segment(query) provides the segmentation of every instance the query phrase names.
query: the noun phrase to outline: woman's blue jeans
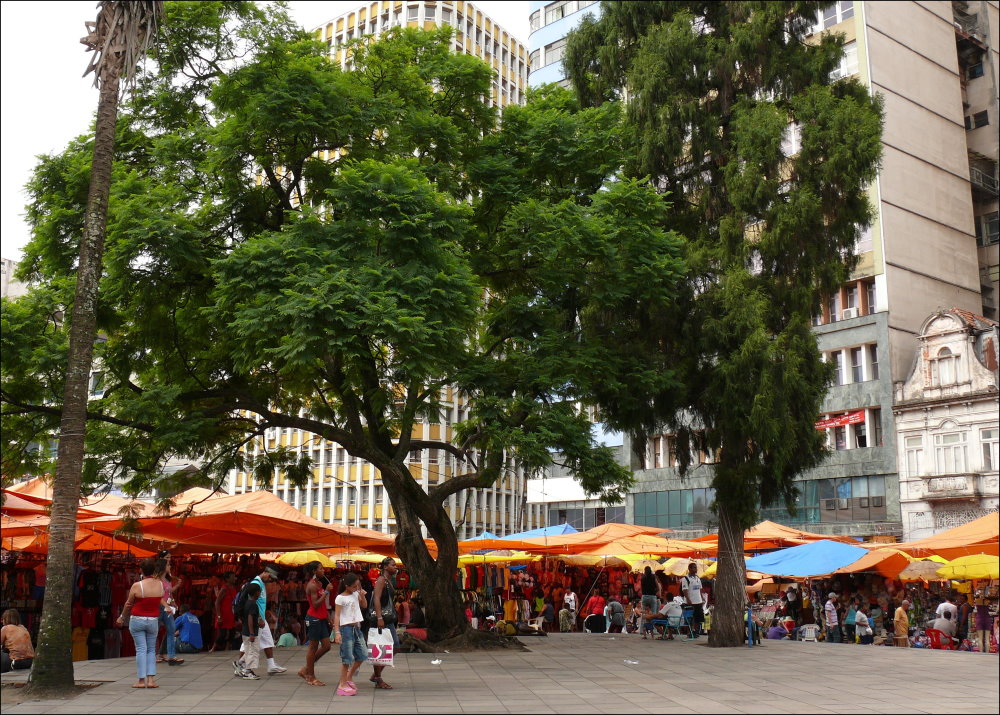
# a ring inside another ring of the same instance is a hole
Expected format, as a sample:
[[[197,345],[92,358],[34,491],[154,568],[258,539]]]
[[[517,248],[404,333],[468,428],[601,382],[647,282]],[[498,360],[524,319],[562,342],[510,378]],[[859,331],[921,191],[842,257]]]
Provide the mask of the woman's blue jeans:
[[[129,630],[135,643],[137,674],[140,680],[150,676],[156,676],[156,641],[160,619],[153,617],[142,617],[132,616],[129,620]]]
[[[160,617],[159,622],[165,627],[166,631],[165,636],[160,648],[160,654],[166,654],[168,659],[173,659],[176,655],[175,623],[175,619],[173,615],[166,612],[161,605]]]

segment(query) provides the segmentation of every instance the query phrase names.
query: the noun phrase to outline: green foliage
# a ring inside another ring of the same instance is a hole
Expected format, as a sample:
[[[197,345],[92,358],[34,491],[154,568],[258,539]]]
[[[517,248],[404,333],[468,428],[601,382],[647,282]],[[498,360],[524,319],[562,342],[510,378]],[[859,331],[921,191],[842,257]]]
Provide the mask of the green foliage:
[[[270,428],[302,428],[376,464],[397,510],[413,505],[441,543],[451,537],[432,508],[460,488],[490,485],[514,459],[531,471],[546,467],[556,450],[589,492],[618,497],[630,486],[631,474],[595,443],[584,406],[634,408],[634,387],[665,398],[679,388],[658,344],[684,275],[680,238],[665,228],[665,205],[644,182],[617,176],[625,157],[621,114],[615,105],[583,109],[566,90],[546,89],[501,117],[482,101],[491,88],[492,69],[474,58],[449,52],[446,32],[394,31],[377,43],[352,46],[355,69],[344,72],[326,56],[327,49],[292,29],[283,12],[241,3],[168,3],[161,43],[120,119],[98,319],[103,339],[95,354],[107,377],[104,398],[91,401],[87,448],[100,479],[121,479],[132,494],[159,483],[159,467],[170,454],[197,461],[214,485],[238,469],[267,484],[278,470],[300,485],[313,476],[312,461],[295,450],[266,448],[263,436]],[[72,307],[71,274],[89,171],[89,139],[84,136],[58,155],[42,157],[30,185],[33,240],[21,269],[38,281],[31,295],[3,306],[3,393],[4,459],[34,470],[20,449],[27,439],[51,431],[61,389],[66,325],[45,318]],[[410,435],[422,416],[435,416],[446,385],[462,391],[471,418],[458,427],[458,446],[431,441],[413,445]],[[459,476],[428,496],[408,477],[410,449],[449,448],[460,458]],[[390,478],[405,473],[409,485]]]
[[[793,477],[824,459],[822,437],[813,427],[830,377],[808,326],[823,296],[843,283],[854,263],[854,245],[860,228],[872,219],[866,186],[874,180],[880,153],[881,105],[853,78],[832,83],[828,76],[841,57],[843,37],[829,36],[807,44],[802,35],[824,3],[808,2],[605,2],[600,19],[584,21],[567,44],[566,66],[583,106],[603,108],[626,96],[626,175],[649,177],[673,206],[659,224],[686,237],[687,285],[674,311],[653,331],[682,391],[638,394],[630,405],[606,404],[611,424],[630,431],[638,444],[655,428],[676,430],[682,470],[687,468],[689,442],[722,453],[714,477],[718,502],[745,527],[755,523],[760,505],[782,500],[792,509],[796,493]],[[790,121],[801,126],[801,151],[786,157],[781,141]]]

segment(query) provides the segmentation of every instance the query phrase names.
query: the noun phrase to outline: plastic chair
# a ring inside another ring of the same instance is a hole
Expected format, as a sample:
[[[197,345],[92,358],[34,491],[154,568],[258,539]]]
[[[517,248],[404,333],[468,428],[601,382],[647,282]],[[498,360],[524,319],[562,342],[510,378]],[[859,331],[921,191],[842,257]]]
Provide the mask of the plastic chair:
[[[527,621],[527,625],[532,629],[540,632],[544,630],[543,626],[544,622],[544,617],[538,616],[539,617],[532,618]]]
[[[806,624],[799,627],[797,636],[798,640],[805,642],[818,642],[817,636],[820,630],[820,626],[816,624]]]
[[[929,649],[953,650],[957,650],[957,646],[951,637],[938,629],[928,628],[925,632],[929,640]]]

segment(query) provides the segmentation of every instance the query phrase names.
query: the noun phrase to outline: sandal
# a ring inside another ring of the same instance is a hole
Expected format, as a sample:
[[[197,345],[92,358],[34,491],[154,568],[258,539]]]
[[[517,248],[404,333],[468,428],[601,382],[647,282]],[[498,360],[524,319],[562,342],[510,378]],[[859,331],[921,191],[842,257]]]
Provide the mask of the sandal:
[[[148,689],[154,688],[158,688],[160,687],[159,685],[154,683],[155,684],[147,684],[145,687]]]
[[[135,689],[144,689],[148,686],[143,682],[141,683],[137,683],[132,685],[131,687]]]
[[[393,687],[380,678],[375,684],[375,689],[393,689]]]
[[[176,658],[171,658],[166,661],[168,665],[179,665],[185,663],[184,659],[174,657]]]
[[[306,683],[311,686],[324,686],[327,684],[315,678],[310,679],[306,679]]]

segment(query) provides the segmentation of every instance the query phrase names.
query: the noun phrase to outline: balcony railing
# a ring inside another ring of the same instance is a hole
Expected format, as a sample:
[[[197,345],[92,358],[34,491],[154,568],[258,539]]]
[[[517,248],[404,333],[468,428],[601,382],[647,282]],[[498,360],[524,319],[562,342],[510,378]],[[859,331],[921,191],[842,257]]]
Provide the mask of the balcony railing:
[[[995,166],[991,173],[976,166],[970,166],[970,180],[974,188],[977,188],[991,195],[996,196],[1000,190],[1000,183],[997,178]]]

